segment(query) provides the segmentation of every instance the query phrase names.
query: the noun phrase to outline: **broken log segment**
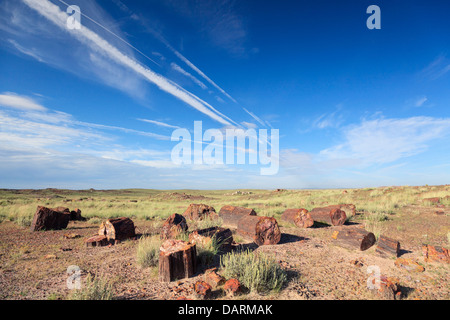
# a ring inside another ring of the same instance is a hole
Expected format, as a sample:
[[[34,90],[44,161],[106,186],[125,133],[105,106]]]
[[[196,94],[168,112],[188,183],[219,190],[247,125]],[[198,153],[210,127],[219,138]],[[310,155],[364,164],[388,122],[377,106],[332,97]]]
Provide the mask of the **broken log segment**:
[[[368,249],[376,243],[375,235],[371,232],[369,232],[362,228],[358,227],[341,227],[333,232],[332,237],[336,242],[338,244],[342,246],[351,248],[355,248],[361,251],[364,251]]]
[[[95,235],[85,240],[85,243],[87,247],[95,247],[106,246],[110,244],[106,236],[102,235]]]
[[[105,220],[100,226],[98,233],[99,235],[103,235],[107,237],[108,241],[113,240],[118,240],[120,241],[136,237],[135,228],[134,224],[132,220],[126,217],[121,217],[119,218],[114,218]]]
[[[314,209],[310,211],[310,215],[314,221],[320,222],[323,223],[330,225],[337,226],[343,225],[345,222],[347,217],[345,212],[343,210],[336,208],[324,207],[320,207],[318,208],[314,208]]]
[[[226,252],[231,251],[233,239],[231,230],[227,228],[219,227],[211,227],[205,229],[195,230],[189,234],[189,242],[205,247],[209,245],[213,239],[219,246],[221,251]]]
[[[48,230],[58,230],[65,229],[69,223],[70,217],[70,212],[66,211],[59,211],[49,208],[41,206],[38,206],[36,211],[30,228],[32,232],[33,231]]]
[[[188,230],[188,226],[185,217],[179,214],[175,213],[174,213],[166,219],[166,220],[161,228],[160,238],[163,240],[168,239],[173,239],[175,238],[183,232],[187,231]]]
[[[193,276],[196,271],[196,262],[197,260],[196,245],[180,240],[168,239],[160,246],[159,265],[159,277],[161,281],[168,282]]]
[[[428,245],[423,244],[425,245],[422,245],[422,251],[424,256],[424,260],[427,262],[434,262],[432,261],[441,262],[445,262],[450,263],[450,258],[448,249],[447,249],[443,247]]]
[[[283,214],[282,213],[281,219],[287,222],[294,223],[297,227],[302,228],[308,228],[314,225],[314,221],[308,211],[308,210],[302,208],[300,209],[286,209]]]
[[[350,217],[355,216],[356,214],[356,206],[353,204],[339,204],[337,205],[330,205],[326,207],[328,208],[335,209],[339,209],[345,212],[347,218]]]
[[[203,204],[190,204],[186,210],[183,214],[183,215],[186,219],[195,220],[202,220],[206,218],[213,218],[217,217],[217,214],[214,208],[210,206]]]
[[[376,250],[377,253],[383,256],[388,257],[392,256],[393,257],[398,257],[400,252],[400,243],[396,240],[389,238],[385,236],[381,235],[378,240]]]
[[[272,217],[256,216],[245,216],[239,220],[237,231],[238,234],[246,238],[253,240],[258,246],[265,245],[273,245],[279,242],[281,237],[281,233],[277,223],[276,219]]]
[[[223,220],[223,224],[230,227],[235,228],[237,228],[240,219],[246,216],[256,216],[257,214],[253,209],[249,208],[226,205],[221,208],[219,212],[219,217]]]
[[[208,299],[210,296],[211,298],[211,293],[212,287],[207,282],[199,280],[194,285],[194,291],[198,299]]]

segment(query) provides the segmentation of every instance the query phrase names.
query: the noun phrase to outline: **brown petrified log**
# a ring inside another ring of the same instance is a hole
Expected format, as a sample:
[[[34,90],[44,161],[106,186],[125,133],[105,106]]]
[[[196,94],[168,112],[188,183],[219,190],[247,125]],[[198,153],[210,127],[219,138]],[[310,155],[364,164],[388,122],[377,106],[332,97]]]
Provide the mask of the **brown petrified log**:
[[[425,245],[422,245],[422,251],[426,262],[430,262],[434,261],[441,262],[445,262],[450,263],[450,258],[448,249],[441,247],[437,246],[427,245],[423,244]]]
[[[101,223],[98,234],[106,236],[108,240],[119,240],[119,241],[127,239],[136,237],[135,228],[134,224],[132,220],[126,217],[116,218],[108,219]]]
[[[398,279],[392,277],[388,277],[384,275],[381,275],[378,280],[374,277],[371,282],[374,285],[370,288],[375,291],[379,298],[387,300],[399,300],[401,297],[401,291],[398,284]]]
[[[339,204],[337,205],[330,205],[326,207],[328,208],[335,209],[339,209],[345,212],[347,218],[348,217],[355,216],[356,214],[356,206],[353,204]]]
[[[235,228],[237,228],[239,220],[242,218],[246,216],[256,216],[257,214],[253,209],[249,208],[232,206],[228,205],[225,205],[220,209],[219,213],[219,217],[223,220],[223,224],[230,227]]]
[[[314,225],[314,221],[308,211],[308,210],[301,208],[303,209],[286,209],[282,215],[281,218],[285,221],[292,223],[294,223],[297,227],[302,228],[308,228]]]
[[[358,227],[341,227],[333,232],[332,237],[338,244],[345,247],[356,248],[362,251],[366,250],[376,243],[376,239],[374,234],[365,230],[365,229]]]
[[[94,247],[105,246],[109,244],[110,242],[108,241],[106,236],[102,235],[95,235],[85,240],[85,243],[87,247]]]
[[[199,280],[201,281],[197,281],[194,285],[194,291],[198,299],[206,299],[210,297],[211,295],[211,290],[212,288],[207,282],[203,281]]]
[[[84,221],[87,219],[83,217],[81,215],[81,210],[77,208],[73,209],[75,210],[70,211],[70,220],[73,221]]]
[[[186,220],[182,215],[175,213],[174,213],[166,219],[161,229],[160,238],[163,240],[168,239],[172,239],[176,238],[179,234],[188,230],[188,226]]]
[[[189,242],[200,245],[204,247],[210,244],[214,237],[217,244],[219,244],[220,250],[224,252],[231,250],[233,239],[231,230],[227,228],[219,227],[212,227],[204,229],[196,230],[189,234]]]
[[[33,231],[48,230],[52,230],[50,229],[56,230],[65,229],[69,223],[70,217],[70,212],[62,211],[58,211],[48,208],[42,206],[38,206],[33,219],[30,229]]]
[[[339,226],[344,224],[346,220],[346,213],[342,210],[338,208],[322,207],[318,207],[320,208],[314,208],[311,212],[310,210],[310,215],[314,221],[315,221],[335,226]]]
[[[376,252],[383,256],[389,256],[398,257],[398,256],[400,252],[400,243],[396,240],[389,238],[385,236],[381,235],[378,240],[376,250]]]
[[[276,244],[280,241],[281,233],[277,223],[276,219],[272,217],[254,216],[245,216],[239,220],[237,231],[238,234],[246,238],[252,239],[257,245],[271,245]]]
[[[203,204],[190,204],[186,210],[183,214],[183,215],[186,219],[195,220],[202,220],[206,218],[213,218],[217,217],[217,214],[214,208],[210,206]]]
[[[159,277],[161,281],[168,282],[193,276],[196,270],[196,264],[197,258],[196,249],[196,245],[180,240],[169,239],[163,242],[160,248],[159,263]]]
[[[216,272],[216,268],[213,269],[209,270],[208,269],[205,273],[204,280],[214,289],[218,287],[220,285],[225,282],[225,281],[224,277],[223,277]]]

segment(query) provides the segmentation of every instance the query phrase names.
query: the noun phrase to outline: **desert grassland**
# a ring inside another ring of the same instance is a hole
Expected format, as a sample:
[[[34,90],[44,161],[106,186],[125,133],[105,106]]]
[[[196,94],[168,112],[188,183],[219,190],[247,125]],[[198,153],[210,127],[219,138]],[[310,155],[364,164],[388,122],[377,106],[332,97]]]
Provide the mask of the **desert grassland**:
[[[286,208],[305,208],[309,210],[319,206],[352,203],[357,207],[357,215],[346,217],[350,221],[364,222],[366,228],[378,236],[383,230],[383,222],[394,219],[402,209],[412,206],[431,207],[436,204],[423,199],[436,197],[440,198],[440,204],[450,206],[450,184],[442,186],[414,186],[386,187],[355,189],[267,190],[165,190],[139,189],[107,190],[66,190],[54,189],[32,190],[0,190],[0,221],[12,221],[21,226],[29,226],[38,205],[50,207],[64,206],[70,209],[79,208],[84,216],[93,224],[98,224],[104,219],[124,216],[139,220],[149,220],[159,223],[173,213],[183,213],[190,203],[203,203],[214,207],[218,212],[223,205],[232,205],[253,208],[259,215],[279,218]]]

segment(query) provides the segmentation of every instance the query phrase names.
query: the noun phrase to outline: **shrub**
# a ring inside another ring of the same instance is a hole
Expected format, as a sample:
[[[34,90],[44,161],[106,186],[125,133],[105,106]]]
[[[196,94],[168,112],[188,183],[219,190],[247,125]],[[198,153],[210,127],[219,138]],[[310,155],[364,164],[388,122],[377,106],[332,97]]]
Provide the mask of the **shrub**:
[[[137,248],[137,262],[140,266],[144,268],[157,266],[159,259],[159,251],[161,244],[161,242],[158,237],[153,236],[151,237],[144,237],[140,239]]]
[[[224,270],[224,276],[227,278],[236,278],[245,286],[252,291],[260,292],[275,291],[279,291],[287,280],[287,274],[276,262],[276,261],[262,254],[254,254],[248,250],[241,252],[235,252],[229,253],[221,257],[220,265]]]
[[[70,300],[113,300],[114,296],[112,283],[108,281],[105,277],[101,276],[97,276],[93,277],[89,275],[86,280],[86,284],[82,288],[73,290],[69,297]]]

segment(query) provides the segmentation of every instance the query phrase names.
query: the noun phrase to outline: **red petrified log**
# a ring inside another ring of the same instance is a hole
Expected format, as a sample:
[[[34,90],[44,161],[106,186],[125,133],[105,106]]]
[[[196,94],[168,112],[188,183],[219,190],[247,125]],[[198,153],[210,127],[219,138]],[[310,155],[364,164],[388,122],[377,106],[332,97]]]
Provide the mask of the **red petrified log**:
[[[235,228],[237,228],[239,220],[244,217],[247,216],[255,216],[257,215],[255,211],[254,210],[250,208],[239,207],[227,205],[221,208],[219,212],[219,217],[223,220],[223,224],[230,227]]]
[[[195,220],[202,220],[206,218],[213,218],[217,216],[217,214],[214,208],[210,206],[203,204],[190,204],[189,206],[183,214],[183,215],[186,219]]]
[[[108,241],[106,236],[102,235],[95,235],[85,240],[85,243],[87,247],[92,247],[105,246],[109,244],[110,242]]]
[[[308,211],[308,210],[301,208],[303,209],[286,209],[282,215],[281,218],[285,221],[292,223],[294,223],[297,227],[302,228],[308,228],[314,225],[314,221]]]
[[[376,252],[383,256],[389,256],[398,257],[400,250],[400,243],[396,240],[389,238],[385,236],[381,235],[378,240],[376,250]]]
[[[175,213],[173,214],[167,218],[163,225],[161,229],[160,238],[164,240],[165,239],[171,239],[175,238],[181,233],[185,231],[187,231],[188,227],[185,217],[179,214]]]
[[[276,219],[272,217],[250,216],[244,216],[239,222],[237,233],[244,237],[251,239],[258,245],[271,245],[276,244],[280,241],[281,233],[277,223]]]
[[[70,212],[62,211],[57,211],[46,207],[38,206],[33,219],[31,226],[31,231],[49,230],[53,229],[54,230],[66,229],[70,219]]]
[[[336,240],[338,244],[342,245],[346,247],[356,248],[362,251],[366,250],[376,243],[376,239],[373,233],[369,232],[362,228],[356,227],[341,227],[340,229],[333,231],[332,238]]]
[[[232,297],[238,294],[242,291],[242,286],[238,279],[233,278],[226,281],[223,288],[227,295]]]
[[[204,281],[197,281],[194,285],[194,291],[198,298],[202,299],[206,299],[210,297],[211,295],[211,290],[212,288],[209,284]]]
[[[108,240],[119,240],[119,241],[127,239],[136,237],[135,228],[134,224],[132,220],[126,217],[108,219],[101,224],[99,229],[98,234],[106,236]]]
[[[196,252],[196,245],[180,240],[169,239],[164,242],[160,248],[159,263],[159,276],[161,281],[167,282],[190,277],[195,274],[196,268],[197,255]]]
[[[321,207],[319,208],[314,208],[310,213],[310,214],[314,221],[316,221],[330,225],[337,226],[342,225],[345,223],[346,219],[346,214],[343,210],[336,208],[325,207]]]
[[[441,262],[445,262],[450,263],[450,258],[448,249],[442,247],[429,245],[422,245],[422,251],[426,262],[430,262],[434,261]]]
[[[194,244],[199,244],[203,246],[207,246],[211,242],[214,237],[216,242],[218,245],[219,243],[220,250],[224,252],[231,250],[233,239],[231,230],[226,228],[218,227],[212,227],[204,229],[196,230],[189,234],[189,241]]]

